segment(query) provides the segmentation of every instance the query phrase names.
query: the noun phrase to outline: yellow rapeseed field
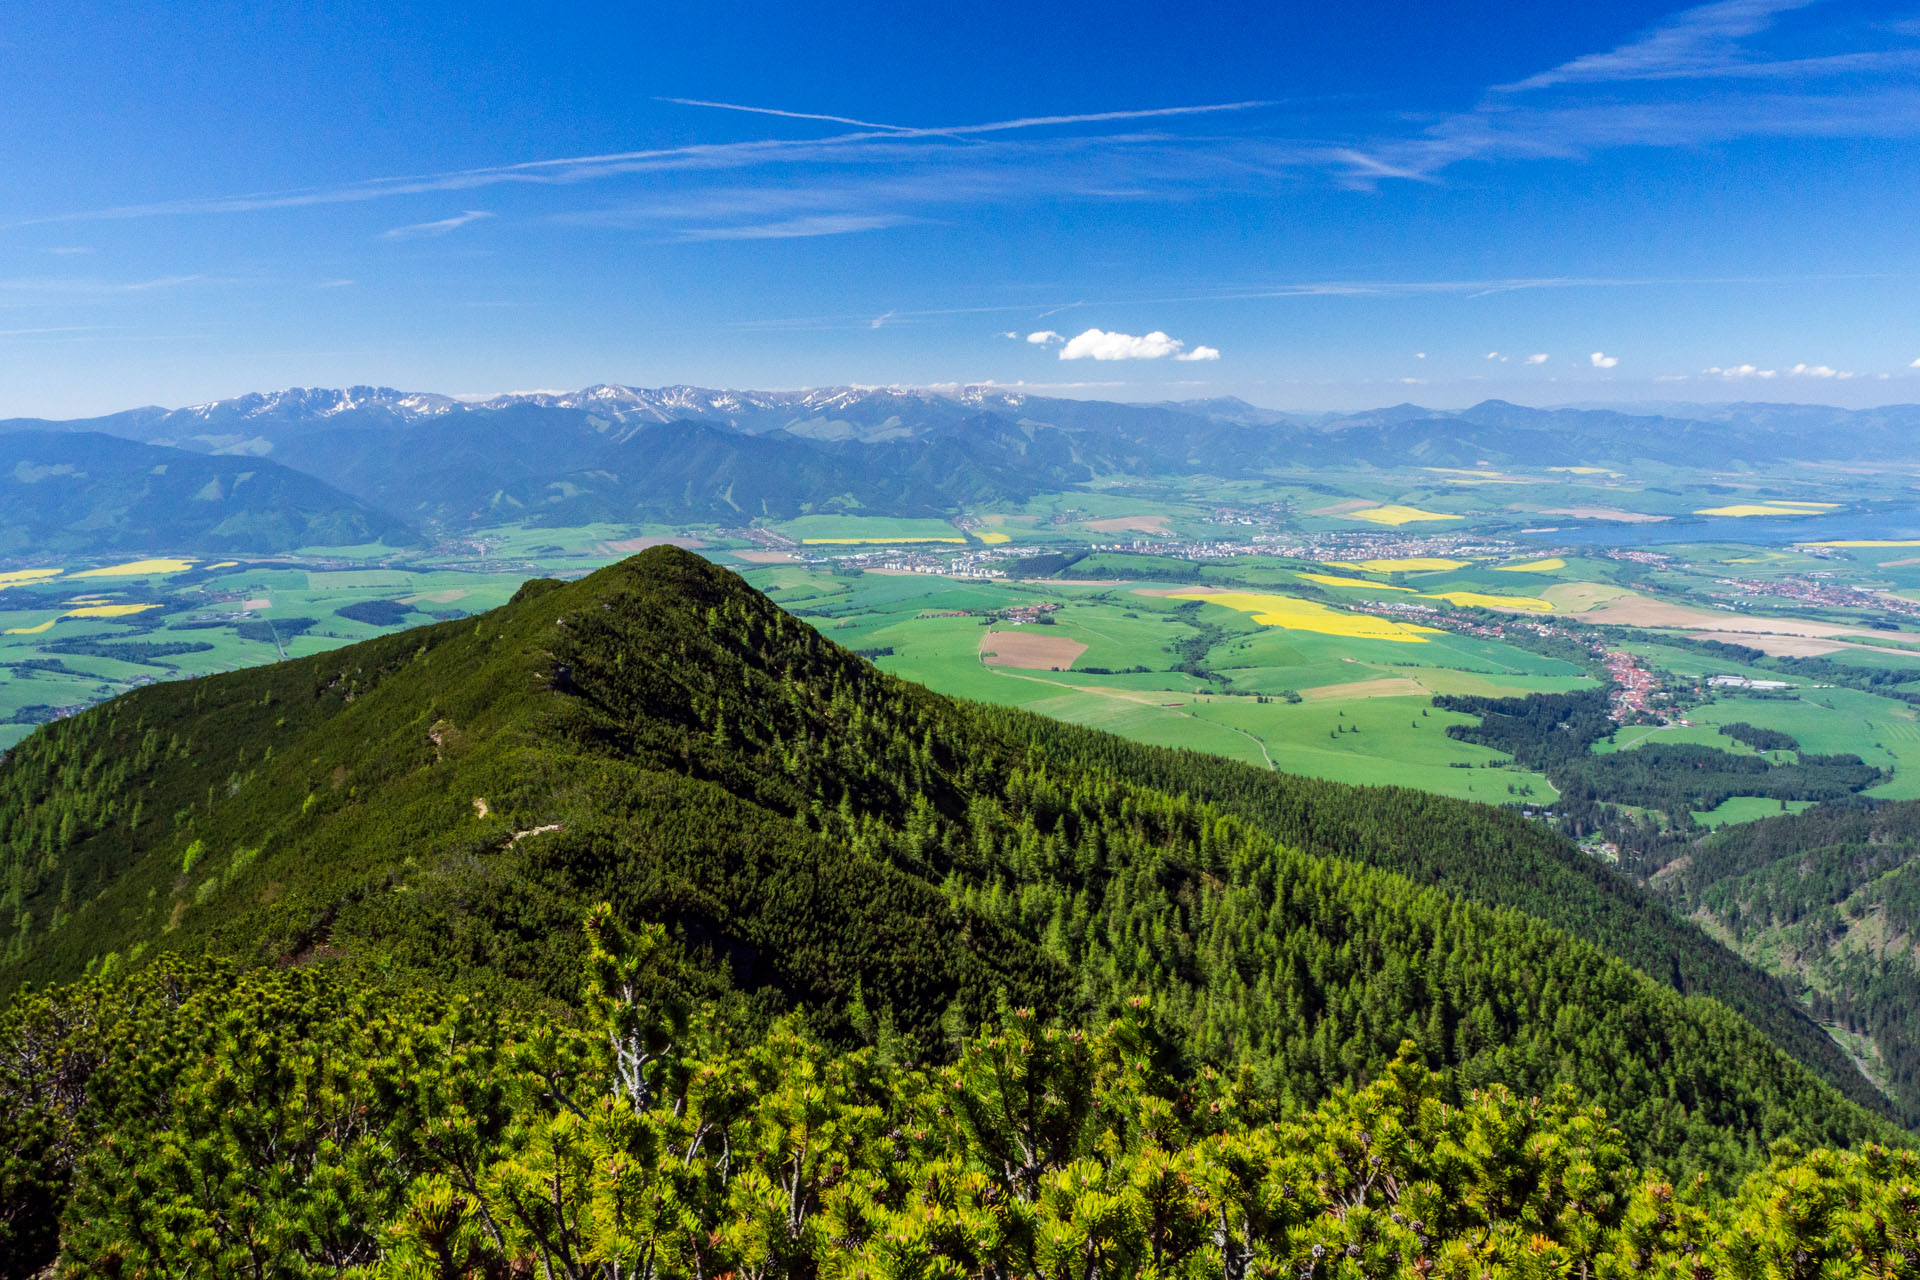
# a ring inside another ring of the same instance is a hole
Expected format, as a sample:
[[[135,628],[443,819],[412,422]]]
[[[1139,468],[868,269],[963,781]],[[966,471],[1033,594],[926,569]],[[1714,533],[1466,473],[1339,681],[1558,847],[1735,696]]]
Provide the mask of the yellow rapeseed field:
[[[1470,561],[1458,559],[1435,557],[1410,557],[1406,558],[1388,558],[1353,561],[1324,562],[1328,567],[1360,572],[1378,573],[1444,571],[1465,567]]]
[[[1498,571],[1520,573],[1541,573],[1557,571],[1566,567],[1566,561],[1558,557],[1552,557],[1514,565],[1494,566]]]
[[[178,573],[192,568],[194,562],[190,560],[166,558],[154,558],[77,572],[71,576],[77,578],[139,576]]]
[[[105,604],[89,605],[68,610],[62,617],[83,618],[116,618],[134,614],[161,607],[153,602],[140,604]]]
[[[0,588],[57,577],[63,573],[64,569],[54,568],[37,568],[12,571],[0,573]]]
[[[1262,625],[1347,637],[1424,644],[1426,634],[1436,633],[1437,629],[1392,621],[1367,615],[1341,612],[1315,602],[1276,594],[1236,592],[1204,593],[1176,593],[1172,598],[1218,604],[1253,616],[1254,621]]]
[[[1379,524],[1397,526],[1412,522],[1429,521],[1460,520],[1460,515],[1432,512],[1417,508],[1398,504],[1378,506],[1345,513],[1345,518],[1361,520]]]
[[[1553,605],[1546,600],[1533,597],[1497,595],[1463,591],[1427,593],[1422,598],[1443,600],[1458,607],[1479,607],[1544,612],[1553,612]]]
[[[1800,501],[1796,500],[1775,500],[1769,499],[1750,503],[1741,503],[1696,510],[1692,514],[1704,516],[1735,517],[1770,516],[1801,516],[1818,514],[1823,511],[1833,509],[1839,504]]]
[[[1011,541],[1011,535],[1004,532],[995,530],[981,533],[977,536],[981,542],[988,545],[1000,545]]]
[[[7,629],[0,634],[11,635],[33,635],[45,633],[61,620],[68,618],[118,618],[136,614],[161,607],[155,603],[126,604],[84,603],[85,597],[68,603],[80,606],[70,608],[56,617],[34,626]]]
[[[1358,588],[1412,592],[1414,588],[1377,583],[1370,580],[1301,572],[1297,575],[1306,580],[1332,587]]]
[[[1796,546],[1824,548],[1896,548],[1920,546],[1920,540],[1843,540],[1795,543]]]

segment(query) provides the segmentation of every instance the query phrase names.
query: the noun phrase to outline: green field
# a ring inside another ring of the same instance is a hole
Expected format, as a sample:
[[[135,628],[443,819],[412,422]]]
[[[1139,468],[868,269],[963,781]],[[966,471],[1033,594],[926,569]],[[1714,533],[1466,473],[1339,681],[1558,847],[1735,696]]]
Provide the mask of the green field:
[[[1711,811],[1695,811],[1692,816],[1704,826],[1715,829],[1731,824],[1751,821],[1784,813],[1796,813],[1812,806],[1810,801],[1781,801],[1756,797],[1732,797]]]
[[[1399,784],[1486,801],[1552,797],[1552,787],[1537,774],[1513,769],[1498,753],[1447,738],[1445,727],[1466,718],[1430,709],[1431,694],[1450,692],[1505,696],[1588,687],[1591,680],[1569,665],[1496,642],[1442,634],[1416,645],[1280,630],[1218,606],[1138,594],[1133,586],[963,581],[931,575],[834,575],[793,565],[749,570],[746,577],[845,646],[871,653],[882,668],[945,693],[1022,708],[1151,743],[1207,751],[1266,767],[1354,782]],[[988,665],[981,656],[984,639],[1013,629],[988,627],[996,612],[1042,604],[1056,605],[1051,625],[1031,626],[1022,634],[1084,646],[1066,670]],[[1196,662],[1189,651],[1197,640],[1206,645]]]

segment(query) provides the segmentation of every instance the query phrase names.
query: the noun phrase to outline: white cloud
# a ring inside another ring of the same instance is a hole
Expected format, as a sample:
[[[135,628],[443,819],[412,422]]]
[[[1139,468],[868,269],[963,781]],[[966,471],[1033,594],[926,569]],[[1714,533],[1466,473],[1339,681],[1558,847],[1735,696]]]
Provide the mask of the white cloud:
[[[1215,361],[1220,359],[1220,352],[1215,348],[1201,344],[1190,351],[1176,355],[1175,359],[1182,362]]]
[[[1607,355],[1599,350],[1590,354],[1590,363],[1594,368],[1611,369],[1619,363],[1618,357]]]
[[[1703,372],[1708,375],[1730,380],[1754,378],[1771,379],[1777,376],[1777,371],[1772,369],[1760,369],[1751,363],[1728,367],[1711,366]]]
[[[1185,343],[1157,330],[1141,336],[1089,328],[1068,341],[1059,353],[1062,360],[1089,358],[1100,361],[1143,359],[1157,359],[1183,352]]]
[[[487,211],[470,210],[439,220],[392,228],[382,233],[382,239],[401,239],[440,235],[473,222],[490,218],[495,215]]]
[[[1066,341],[1062,335],[1052,330],[1043,330],[1028,334],[1026,340],[1029,344],[1043,346]]]
[[[1528,365],[1540,365],[1546,363],[1549,359],[1548,353],[1536,353],[1528,355],[1525,359],[1524,363]]]
[[[1020,336],[1016,331],[1005,331],[1000,334],[1001,338],[1012,340],[1018,340]]]
[[[1853,376],[1851,372],[1843,372],[1826,365],[1810,365],[1803,363],[1797,363],[1788,371],[1791,375],[1823,379],[1848,378]]]
[[[1908,368],[1920,369],[1920,358],[1916,358],[1909,364]]]
[[[1509,358],[1496,351],[1489,351],[1484,358],[1489,361],[1499,361],[1504,362]]]
[[[1415,358],[1423,360],[1427,358],[1427,353],[1423,351],[1415,352]],[[1916,360],[1915,363],[1916,367],[1920,367],[1920,360]]]

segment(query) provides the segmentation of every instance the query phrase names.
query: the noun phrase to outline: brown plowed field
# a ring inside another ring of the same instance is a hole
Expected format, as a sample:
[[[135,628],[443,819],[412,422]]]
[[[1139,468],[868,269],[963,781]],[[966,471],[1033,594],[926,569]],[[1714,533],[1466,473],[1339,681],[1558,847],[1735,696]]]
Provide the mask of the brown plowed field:
[[[1076,659],[1086,650],[1087,645],[1065,636],[1046,634],[1042,631],[1022,628],[1017,630],[1000,631],[990,630],[982,638],[979,651],[981,659],[986,665],[1038,670],[1069,670]]]
[[[1165,535],[1169,534],[1166,516],[1143,516],[1115,517],[1086,522],[1085,528],[1098,532],[1118,532],[1131,531]]]

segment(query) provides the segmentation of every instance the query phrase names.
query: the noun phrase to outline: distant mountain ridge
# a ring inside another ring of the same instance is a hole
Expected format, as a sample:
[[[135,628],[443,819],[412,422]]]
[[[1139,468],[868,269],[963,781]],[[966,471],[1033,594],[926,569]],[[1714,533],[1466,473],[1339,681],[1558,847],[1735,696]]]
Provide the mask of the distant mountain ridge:
[[[150,407],[74,422],[2,421],[0,432],[91,432],[194,453],[268,458],[330,485],[399,522],[463,526],[507,518],[557,524],[606,519],[735,523],[821,512],[909,516],[951,515],[975,504],[1019,500],[1103,476],[1252,478],[1277,470],[1330,466],[1429,467],[1622,465],[1645,461],[1685,467],[1734,458],[1756,464],[1808,461],[1888,462],[1920,459],[1920,405],[1897,405],[1868,410],[1780,404],[1666,405],[1654,415],[1601,408],[1532,408],[1494,399],[1457,411],[1402,404],[1348,414],[1291,414],[1228,398],[1142,404],[1046,397],[994,385],[947,388],[843,387],[767,391],[601,385],[568,392],[536,391],[473,399],[384,387],[290,388],[171,410]]]
[[[1235,397],[1141,403],[1039,396],[991,384],[931,388],[848,386],[762,391],[673,385],[654,388],[600,383],[571,391],[528,391],[477,398],[363,385],[337,389],[291,387],[173,409],[149,406],[91,419],[60,421],[29,419],[0,420],[0,431],[25,427],[97,430],[158,443],[169,434],[185,440],[245,426],[278,436],[283,429],[339,420],[361,427],[495,412],[523,407],[579,411],[616,425],[694,421],[715,422],[748,434],[787,433],[817,438],[872,437],[919,433],[983,411],[1023,420],[1086,429],[1096,421],[1124,422],[1169,416],[1190,422],[1344,435],[1360,430],[1446,423],[1519,430],[1609,426],[1638,434],[1657,423],[1700,423],[1809,443],[1804,436],[1842,426],[1870,429],[1920,424],[1920,405],[1892,405],[1860,410],[1805,404],[1757,402],[1702,403],[1662,402],[1643,411],[1585,406],[1530,407],[1493,399],[1462,409],[1439,409],[1408,403],[1352,412],[1296,412],[1260,407]],[[822,429],[830,423],[844,424],[841,437]]]
[[[213,456],[91,432],[14,431],[0,434],[0,555],[137,553],[158,548],[197,553],[275,553],[312,545],[401,544],[414,540],[412,527],[302,471],[262,458]]]

